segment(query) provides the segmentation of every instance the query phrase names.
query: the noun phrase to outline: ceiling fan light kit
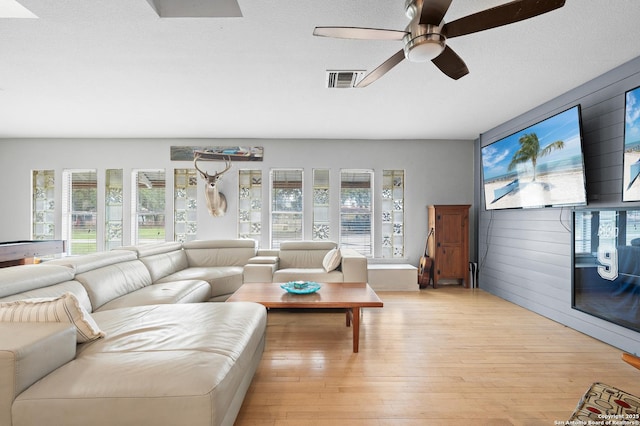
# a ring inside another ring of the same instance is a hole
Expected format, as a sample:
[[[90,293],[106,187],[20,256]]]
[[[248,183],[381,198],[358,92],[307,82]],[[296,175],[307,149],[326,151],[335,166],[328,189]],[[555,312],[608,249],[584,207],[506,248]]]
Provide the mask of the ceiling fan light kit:
[[[406,58],[411,62],[426,62],[432,60],[441,54],[445,48],[446,43],[446,39],[440,32],[438,27],[431,25],[417,25],[421,31],[412,32],[406,35],[403,40],[405,43],[404,50]]]
[[[403,49],[392,56],[368,74],[354,87],[365,87],[381,77],[406,58],[409,62],[425,62],[430,61],[447,76],[456,80],[470,72],[461,57],[446,43],[448,39],[510,24],[546,13],[564,6],[565,0],[516,0],[445,23],[443,19],[453,0],[405,0],[405,13],[411,20],[405,31],[356,27],[316,27],[313,34],[317,36],[352,39],[403,41],[404,45]]]

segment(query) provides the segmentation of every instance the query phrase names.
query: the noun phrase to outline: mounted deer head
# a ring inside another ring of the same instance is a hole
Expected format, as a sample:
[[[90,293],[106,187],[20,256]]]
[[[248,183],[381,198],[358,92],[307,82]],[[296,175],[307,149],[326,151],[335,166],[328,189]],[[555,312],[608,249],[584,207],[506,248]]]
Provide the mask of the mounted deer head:
[[[217,186],[218,181],[222,176],[226,172],[231,168],[231,161],[228,159],[225,160],[226,165],[224,170],[220,172],[216,172],[212,175],[202,170],[197,166],[197,162],[202,153],[196,152],[194,156],[194,166],[201,176],[207,183],[205,190],[205,194],[207,202],[207,208],[210,214],[215,217],[224,216],[227,208],[227,203],[225,195],[219,192]]]

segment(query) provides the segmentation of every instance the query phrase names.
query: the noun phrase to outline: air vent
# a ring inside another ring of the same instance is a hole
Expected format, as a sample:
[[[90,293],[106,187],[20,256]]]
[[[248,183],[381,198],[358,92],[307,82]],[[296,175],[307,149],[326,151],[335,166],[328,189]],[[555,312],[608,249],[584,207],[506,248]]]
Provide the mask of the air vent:
[[[326,81],[327,88],[354,88],[357,83],[361,80],[365,73],[365,71],[361,70],[327,70],[326,75],[327,76]]]

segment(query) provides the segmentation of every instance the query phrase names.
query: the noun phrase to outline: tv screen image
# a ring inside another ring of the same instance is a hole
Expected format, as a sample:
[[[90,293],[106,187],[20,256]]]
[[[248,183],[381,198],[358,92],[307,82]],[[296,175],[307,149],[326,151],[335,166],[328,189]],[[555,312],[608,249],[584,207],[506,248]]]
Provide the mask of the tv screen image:
[[[586,205],[586,193],[581,124],[580,106],[577,105],[522,130],[485,146],[481,150],[485,204],[486,210]]]
[[[624,140],[623,175],[623,201],[636,201],[640,200],[640,169],[640,87],[628,91],[625,95],[625,117]]]

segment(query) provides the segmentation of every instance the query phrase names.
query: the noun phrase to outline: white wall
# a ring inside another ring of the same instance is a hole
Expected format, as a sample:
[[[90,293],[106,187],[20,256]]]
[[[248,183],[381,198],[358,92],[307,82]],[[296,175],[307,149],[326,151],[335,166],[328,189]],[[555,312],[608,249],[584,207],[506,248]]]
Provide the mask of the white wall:
[[[305,238],[310,239],[311,199],[310,195],[312,171],[315,167],[331,169],[332,201],[337,210],[339,170],[345,168],[375,169],[376,194],[380,194],[382,169],[404,169],[406,173],[406,190],[405,211],[407,259],[415,265],[423,251],[427,227],[427,204],[474,204],[474,141],[400,140],[293,140],[213,139],[0,139],[0,197],[2,204],[0,211],[0,240],[5,241],[31,239],[31,171],[35,169],[56,169],[57,209],[59,214],[61,173],[64,169],[93,168],[98,170],[99,187],[104,185],[104,173],[107,168],[124,169],[125,185],[125,208],[129,208],[131,170],[138,168],[158,168],[167,170],[167,187],[172,188],[173,168],[192,168],[192,162],[170,161],[170,147],[176,145],[215,146],[264,146],[264,162],[235,162],[231,172],[225,175],[219,188],[228,198],[228,214],[223,218],[213,218],[208,214],[203,194],[204,186],[200,179],[198,223],[198,239],[237,238],[237,169],[242,168],[262,169],[264,182],[268,182],[268,173],[271,168],[295,167],[304,169],[305,193]],[[263,236],[262,247],[268,247],[268,202],[263,203]],[[376,233],[376,249],[379,254],[380,220],[378,213],[374,229]],[[223,162],[206,164],[208,170],[220,169]],[[268,185],[263,185],[263,198],[268,199]],[[333,221],[334,237],[337,241],[337,222]],[[471,222],[470,231],[474,236],[475,226]],[[127,226],[124,231],[127,239],[130,231]],[[170,193],[167,198],[169,208],[172,198]],[[173,235],[172,229],[167,229],[167,235]],[[471,259],[476,258],[472,248]]]

